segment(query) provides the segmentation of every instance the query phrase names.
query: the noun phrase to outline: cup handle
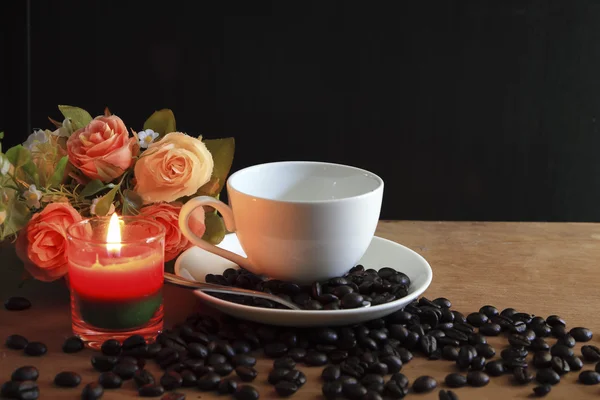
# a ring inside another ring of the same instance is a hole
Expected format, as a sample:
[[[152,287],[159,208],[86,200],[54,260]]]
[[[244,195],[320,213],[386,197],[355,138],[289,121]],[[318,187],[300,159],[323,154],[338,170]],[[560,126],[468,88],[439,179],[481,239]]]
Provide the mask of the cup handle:
[[[180,211],[179,218],[179,227],[183,234],[195,245],[206,251],[213,253],[231,261],[243,268],[252,270],[248,259],[230,251],[218,247],[204,240],[195,234],[189,227],[188,221],[191,214],[196,208],[206,206],[211,206],[221,213],[223,217],[225,225],[228,231],[232,232],[236,231],[235,223],[232,209],[224,203],[210,196],[199,196],[190,200],[184,204]]]

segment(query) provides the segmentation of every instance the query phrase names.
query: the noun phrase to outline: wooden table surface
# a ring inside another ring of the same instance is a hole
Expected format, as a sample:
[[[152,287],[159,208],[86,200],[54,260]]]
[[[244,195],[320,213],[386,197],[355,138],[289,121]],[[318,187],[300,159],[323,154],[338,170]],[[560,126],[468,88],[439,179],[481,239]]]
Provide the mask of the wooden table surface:
[[[476,311],[483,305],[490,304],[502,309],[508,307],[543,316],[558,314],[566,320],[569,327],[586,326],[598,333],[589,344],[600,345],[600,225],[572,223],[403,222],[381,221],[377,235],[402,243],[424,256],[433,268],[433,282],[425,294],[427,298],[448,297],[453,303],[453,308],[465,313]],[[31,340],[41,340],[49,346],[49,354],[40,358],[26,357],[19,351],[2,348],[0,352],[0,379],[8,380],[13,369],[25,365],[36,365],[40,371],[41,399],[77,399],[83,385],[76,389],[59,389],[52,386],[52,379],[58,371],[69,370],[80,372],[85,383],[95,380],[98,374],[90,366],[91,349],[72,355],[61,353],[61,343],[71,334],[67,290],[62,284],[27,283],[23,289],[17,288],[18,264],[12,251],[4,249],[0,255],[2,270],[0,289],[3,298],[13,295],[24,295],[32,300],[33,308],[22,312],[0,311],[0,341],[13,333],[23,334]],[[534,385],[515,386],[508,375],[496,378],[486,387],[455,389],[460,399],[491,399],[528,398]],[[180,321],[193,312],[205,309],[190,292],[169,286],[164,289],[167,325]],[[417,356],[401,370],[411,381],[422,374],[436,377],[442,389],[444,377],[455,370],[454,363],[446,361],[429,361]],[[600,386],[584,386],[576,383],[578,372],[565,375],[547,398],[554,399],[580,399],[600,397]],[[321,398],[320,368],[302,368],[308,376],[308,382],[293,398]],[[261,398],[276,398],[273,389],[265,382],[272,361],[260,360],[258,365],[259,375],[254,384],[261,390]],[[137,396],[132,382],[126,382],[119,391],[106,391],[104,399],[123,399]],[[218,395],[186,389],[188,399],[211,399]],[[425,395],[409,394],[406,398],[438,399],[438,390]],[[488,341],[499,350],[506,344],[506,338],[493,338]],[[586,364],[584,369],[593,369],[593,364]]]

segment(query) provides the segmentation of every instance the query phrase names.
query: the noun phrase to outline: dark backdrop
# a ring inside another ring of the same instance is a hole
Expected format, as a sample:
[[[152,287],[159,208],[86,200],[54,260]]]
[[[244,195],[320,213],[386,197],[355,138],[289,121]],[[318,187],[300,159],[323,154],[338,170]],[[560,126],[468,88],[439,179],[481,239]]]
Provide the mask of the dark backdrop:
[[[392,219],[600,221],[600,172],[598,119],[600,101],[600,2],[583,0],[571,1],[442,0],[436,1],[255,1],[233,2],[205,1],[77,1],[35,0],[30,3],[28,30],[28,0],[4,0],[2,14],[3,41],[0,89],[0,129],[7,131],[6,145],[22,141],[33,127],[48,127],[47,116],[59,117],[56,104],[79,105],[98,115],[106,105],[136,130],[152,111],[165,107],[174,109],[180,131],[212,137],[235,136],[238,144],[234,170],[262,162],[278,160],[320,160],[357,165],[383,176],[386,186],[382,217]]]

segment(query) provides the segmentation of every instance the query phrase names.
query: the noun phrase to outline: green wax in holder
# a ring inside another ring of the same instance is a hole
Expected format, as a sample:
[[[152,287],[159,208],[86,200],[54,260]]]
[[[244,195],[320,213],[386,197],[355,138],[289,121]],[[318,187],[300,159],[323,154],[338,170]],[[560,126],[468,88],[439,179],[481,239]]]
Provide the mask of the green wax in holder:
[[[84,322],[96,328],[111,330],[126,330],[141,327],[150,321],[162,304],[162,290],[157,293],[134,300],[126,301],[108,301],[86,300],[80,297],[78,299],[78,303],[81,317]]]

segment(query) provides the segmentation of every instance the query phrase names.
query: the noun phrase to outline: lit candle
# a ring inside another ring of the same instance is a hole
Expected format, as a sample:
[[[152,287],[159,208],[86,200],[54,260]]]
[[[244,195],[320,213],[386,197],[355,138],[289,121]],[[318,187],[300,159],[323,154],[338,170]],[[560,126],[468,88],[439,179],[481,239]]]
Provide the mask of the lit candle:
[[[69,264],[69,281],[71,292],[73,328],[74,332],[85,339],[91,336],[90,332],[95,332],[95,337],[104,339],[115,336],[113,331],[119,331],[118,337],[139,333],[149,337],[145,332],[152,332],[155,336],[162,328],[162,290],[164,275],[164,227],[153,221],[132,217],[118,217],[115,212],[110,218],[94,218],[80,222],[68,228],[68,241],[67,256]]]

